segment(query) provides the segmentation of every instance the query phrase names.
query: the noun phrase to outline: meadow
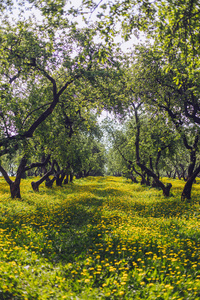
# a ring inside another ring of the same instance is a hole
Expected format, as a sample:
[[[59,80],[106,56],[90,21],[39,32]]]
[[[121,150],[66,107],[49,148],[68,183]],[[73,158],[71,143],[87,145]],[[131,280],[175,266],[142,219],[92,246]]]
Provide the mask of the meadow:
[[[184,182],[177,180],[170,180],[173,185],[170,198],[162,197],[162,191],[132,183],[124,178],[116,177],[88,177],[62,187],[54,187],[50,190],[41,185],[39,193],[33,192],[31,188],[31,179],[22,180],[22,199],[10,199],[8,185],[0,177],[0,299],[31,299],[82,299],[172,299],[181,300],[200,299],[200,180],[195,184],[192,193],[192,199],[190,203],[181,201],[180,196]]]

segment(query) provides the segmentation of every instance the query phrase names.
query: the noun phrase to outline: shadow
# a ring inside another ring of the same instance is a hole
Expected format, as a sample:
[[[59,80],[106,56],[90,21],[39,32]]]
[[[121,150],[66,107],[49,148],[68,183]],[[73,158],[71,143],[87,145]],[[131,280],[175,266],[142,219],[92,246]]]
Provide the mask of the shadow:
[[[159,201],[153,203],[145,202],[134,201],[134,199],[131,203],[130,201],[127,203],[124,201],[120,203],[120,207],[123,211],[127,212],[131,213],[129,212],[137,213],[138,216],[145,217],[157,218],[164,217],[166,218],[179,217],[186,214],[190,214],[190,210],[193,214],[192,203],[182,202],[178,199],[173,199],[173,197],[168,197],[170,198],[163,198]],[[116,207],[114,203],[110,203],[111,208],[112,208]]]
[[[55,264],[59,262],[66,263],[75,261],[77,256],[78,257],[82,256],[85,260],[84,252],[85,254],[90,247],[95,248],[95,244],[101,233],[101,229],[97,226],[102,217],[102,210],[103,200],[96,196],[86,199],[84,196],[82,199],[74,201],[66,201],[48,209],[43,206],[38,206],[34,212],[22,212],[11,213],[8,209],[4,214],[0,214],[0,220],[1,228],[11,234],[16,246],[22,247],[26,246],[31,251],[35,251],[40,256]],[[24,224],[31,228],[32,236],[27,236],[27,230],[23,230]],[[22,202],[32,204],[33,204],[33,201],[21,199]]]
[[[131,194],[128,192],[118,190],[120,189],[114,188],[105,188],[105,187],[103,188],[99,187],[101,188],[96,188],[95,193],[97,196],[104,197],[109,196],[107,195],[112,196],[118,197],[127,196]]]
[[[66,200],[47,207],[39,203],[36,204],[36,209],[32,212],[23,211],[11,213],[7,210],[6,215],[0,215],[1,228],[10,233],[17,246],[28,247],[29,251],[35,251],[38,256],[44,257],[53,264],[60,263],[64,264],[69,263],[76,262],[77,258],[84,260],[90,248],[92,253],[97,249],[96,243],[102,243],[103,249],[101,253],[101,258],[107,255],[105,247],[105,230],[112,235],[112,229],[110,225],[115,223],[116,227],[121,221],[121,217],[114,214],[110,217],[103,216],[103,206],[105,205],[111,209],[117,209],[121,212],[127,213],[129,217],[140,216],[144,218],[158,218],[162,217],[167,218],[179,217],[193,214],[192,205],[178,200],[173,197],[166,198],[160,197],[159,201],[153,203],[130,200],[132,196],[127,191],[123,192],[116,188],[106,188],[105,182],[102,178],[89,183],[90,179],[83,185],[79,183],[70,184],[62,188],[65,193]],[[54,188],[42,190],[34,195],[48,195],[52,197],[57,196],[59,189]],[[112,248],[114,252],[120,243],[120,238],[114,237]],[[31,228],[32,235],[29,236],[26,229],[23,230],[24,223]],[[193,233],[187,235],[182,231],[182,239],[192,238]],[[178,225],[175,231],[169,232],[172,236],[180,233],[180,229]],[[33,205],[34,201],[27,198],[20,201]],[[120,196],[130,195],[128,202],[124,199],[120,200]],[[68,200],[67,195],[75,194],[73,199],[73,197]],[[196,242],[200,235],[193,237]],[[130,246],[137,246],[137,242]],[[137,190],[134,197],[137,198]],[[111,197],[111,201],[108,200],[108,196]],[[163,233],[167,229],[163,227]],[[115,200],[112,201],[112,195]]]

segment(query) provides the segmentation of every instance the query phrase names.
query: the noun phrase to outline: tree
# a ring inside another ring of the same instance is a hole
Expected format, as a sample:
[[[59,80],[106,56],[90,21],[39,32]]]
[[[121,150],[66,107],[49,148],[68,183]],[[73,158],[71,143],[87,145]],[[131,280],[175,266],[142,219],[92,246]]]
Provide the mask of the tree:
[[[107,162],[106,166],[107,170],[106,169],[106,174],[113,176],[122,176],[122,174],[126,174],[128,178],[130,175],[129,171],[128,173],[127,171],[127,167],[126,163],[120,154],[118,150],[113,147],[112,147],[108,150],[107,157]]]
[[[71,18],[73,10],[69,9],[68,12],[63,13],[64,5],[62,1],[57,1],[55,5],[51,2],[46,3],[39,11],[43,16],[41,20],[19,19],[14,23],[8,19],[1,26],[0,41],[1,39],[0,89],[0,156],[7,154],[13,154],[18,150],[25,152],[30,139],[34,137],[40,129],[42,124],[48,121],[49,117],[54,113],[57,106],[64,101],[65,97],[69,96],[70,92],[66,93],[70,86],[81,80],[84,85],[92,82],[97,74],[104,77],[103,72],[105,75],[110,64],[106,57],[111,57],[112,49],[107,48],[101,43],[95,43],[96,30],[93,28],[87,28],[79,29],[76,22],[69,21],[66,16]],[[39,10],[38,1],[33,1],[33,5]],[[76,97],[70,95],[70,99],[76,103]],[[26,161],[29,158],[26,152]],[[82,105],[86,105],[86,100]]]
[[[37,137],[33,140],[36,147],[38,156],[40,157],[44,155],[51,154],[51,165],[49,169],[48,167],[43,177],[36,181],[32,181],[32,186],[35,191],[39,191],[39,185],[46,180],[46,185],[51,188],[55,180],[57,186],[61,186],[63,182],[68,184],[68,175],[76,175],[80,174],[84,175],[95,174],[94,172],[103,170],[104,160],[104,150],[101,144],[96,139],[101,137],[101,133],[95,115],[91,114],[90,110],[88,111],[84,108],[78,105],[78,98],[75,107],[77,108],[72,110],[74,103],[70,102],[71,106],[69,107],[68,100],[57,107],[54,115],[49,118],[49,123],[44,125],[37,134]],[[50,174],[54,176],[52,179],[49,179]]]
[[[21,198],[20,188],[20,184],[22,177],[22,176],[24,173],[24,172],[36,167],[40,167],[46,164],[48,161],[50,157],[49,155],[46,160],[42,162],[34,163],[30,165],[27,166],[27,158],[25,154],[21,159],[20,164],[19,164],[15,178],[15,181],[11,180],[8,174],[2,166],[0,166],[0,171],[4,177],[4,178],[9,185],[10,187],[11,197],[14,198]]]
[[[19,141],[32,137],[35,131],[41,123],[45,121],[49,115],[53,112],[65,90],[76,80],[82,77],[94,76],[94,68],[92,69],[93,63],[96,64],[102,47],[96,46],[92,40],[95,34],[95,30],[79,30],[72,26],[72,29],[67,28],[63,28],[62,37],[60,34],[60,29],[54,28],[53,36],[49,32],[40,27],[37,30],[33,24],[23,24],[19,22],[11,29],[9,25],[3,27],[1,34],[1,50],[4,55],[1,66],[1,138],[0,142],[1,150],[0,154],[2,155],[9,152],[11,147],[17,149]],[[77,51],[73,54],[71,48],[76,47]],[[54,37],[59,34],[59,39]]]
[[[165,67],[165,59],[163,59],[162,52],[159,51],[155,52],[150,45],[149,47],[139,47],[136,51],[135,63],[133,66],[134,79],[132,82],[133,89],[140,90],[143,98],[146,104],[151,110],[155,112],[159,111],[166,112],[169,118],[174,125],[178,134],[180,135],[183,141],[183,145],[190,151],[190,164],[188,168],[188,182],[182,194],[182,198],[191,199],[191,190],[192,186],[191,182],[193,182],[200,171],[200,166],[196,164],[196,157],[198,149],[199,137],[199,126],[192,122],[185,112],[185,105],[191,101],[197,99],[190,87],[189,81],[185,82],[184,86],[178,86],[174,80],[174,71],[166,72]],[[191,108],[191,114],[193,109]]]
[[[133,172],[141,177],[141,183],[150,184],[150,178],[153,178],[152,186],[162,188],[164,195],[168,197],[171,186],[172,185],[166,186],[160,181],[160,171],[163,175],[163,169],[165,165],[165,159],[171,155],[174,151],[176,134],[163,120],[163,115],[154,115],[149,111],[145,110],[142,102],[137,102],[136,98],[130,103],[129,112],[129,117],[123,127],[119,129],[114,129],[107,125],[107,129],[112,136],[114,152],[117,151],[120,155],[124,162],[124,168],[123,172],[127,173],[127,171],[134,182]],[[163,158],[162,164],[161,161],[162,156]]]
[[[174,123],[178,131],[182,134],[186,148],[191,150],[191,162],[188,173],[192,175],[188,177],[188,182],[181,197],[190,199],[190,195],[192,183],[200,170],[199,165],[194,169],[196,158],[196,154],[198,143],[198,132],[192,146],[187,143],[184,137],[183,127],[194,126],[189,124],[200,124],[199,89],[200,76],[199,67],[199,56],[200,52],[199,41],[200,14],[199,3],[197,0],[177,1],[165,0],[167,1],[122,1],[115,3],[110,3],[106,5],[97,6],[99,9],[99,16],[100,20],[99,25],[102,29],[102,33],[108,37],[108,33],[116,34],[119,20],[121,23],[121,27],[124,32],[125,39],[129,38],[133,32],[137,35],[140,31],[146,34],[151,40],[152,47],[143,47],[143,55],[139,59],[143,73],[140,73],[140,81],[145,97],[148,102],[152,98],[151,104],[154,108],[169,112],[168,115]],[[107,11],[109,12],[109,21],[105,29],[103,25],[104,17]],[[93,5],[96,9],[93,2],[88,2]],[[147,63],[150,58],[151,63]],[[147,83],[145,87],[144,81]]]

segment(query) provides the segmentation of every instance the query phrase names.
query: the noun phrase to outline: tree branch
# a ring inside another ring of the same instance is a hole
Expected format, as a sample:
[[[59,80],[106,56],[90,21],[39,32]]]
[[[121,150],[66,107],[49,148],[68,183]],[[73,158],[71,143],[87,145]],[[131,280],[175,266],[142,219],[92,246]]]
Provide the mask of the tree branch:
[[[10,185],[14,182],[9,178],[8,174],[2,166],[0,164],[0,171],[2,174],[4,178],[9,185]]]
[[[29,113],[27,115],[22,123],[23,126],[26,121],[31,115],[32,114],[38,110],[39,110],[44,107],[51,104],[51,102],[50,102],[48,103],[47,103],[43,105],[38,108],[35,109]]]
[[[40,167],[44,166],[49,162],[50,158],[51,155],[48,155],[46,159],[42,162],[33,163],[29,166],[25,167],[25,171],[27,171],[33,168]]]

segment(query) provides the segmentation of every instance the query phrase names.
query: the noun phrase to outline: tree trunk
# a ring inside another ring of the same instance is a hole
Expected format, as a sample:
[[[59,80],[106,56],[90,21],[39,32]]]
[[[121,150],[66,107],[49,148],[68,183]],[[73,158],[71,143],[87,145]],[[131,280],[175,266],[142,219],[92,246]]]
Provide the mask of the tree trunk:
[[[64,179],[64,184],[68,184],[69,180],[68,178],[69,176],[67,173],[65,180]]]
[[[31,182],[31,183],[33,190],[38,192],[39,190],[39,185],[44,181],[52,174],[52,170],[51,170],[48,172],[41,178],[37,181],[35,182]]]
[[[130,180],[131,179],[133,183],[138,183],[137,179],[136,178],[136,177],[131,174],[130,176]]]
[[[188,178],[183,190],[181,197],[181,200],[184,201],[185,199],[190,200],[191,200],[191,194],[192,186],[194,182],[197,175],[199,174],[200,170],[200,164],[189,178]]]
[[[146,180],[143,176],[140,182],[141,185],[146,184]]]
[[[182,178],[180,173],[177,169],[177,175],[179,180],[181,180],[181,178]]]
[[[183,136],[183,139],[185,147],[190,151],[190,164],[188,168],[188,174],[187,178],[190,178],[193,174],[196,162],[196,155],[198,148],[199,137],[199,133],[197,131],[195,138],[195,140],[192,146],[189,145],[187,139],[186,135]]]
[[[70,173],[70,182],[74,181],[73,180],[73,173]]]
[[[191,177],[189,178],[188,179],[185,185],[181,196],[181,200],[184,201],[185,199],[190,200],[191,200],[191,193],[193,182],[192,178]]]
[[[154,173],[154,171],[149,168],[146,167],[145,164],[141,163],[140,154],[140,125],[138,113],[137,110],[138,112],[139,105],[136,107],[134,103],[133,104],[135,114],[136,128],[135,144],[136,156],[136,163],[140,168],[143,173],[147,174],[147,178],[150,177],[152,177],[156,183],[158,187],[159,187],[162,189],[164,197],[165,196],[169,196],[169,193],[172,186],[171,183],[166,186],[160,181],[158,176]],[[160,153],[158,159],[159,160],[160,158]]]
[[[172,171],[167,172],[169,171],[165,172],[167,173],[167,177],[170,178],[172,177]]]
[[[11,197],[14,198],[21,198],[20,189],[20,184],[23,173],[24,173],[27,161],[27,159],[25,155],[21,160],[16,174],[15,181],[13,181],[9,178],[8,174],[2,166],[0,164],[0,171],[4,177],[4,178],[9,185],[10,187]]]
[[[190,200],[191,198],[191,194],[192,186],[194,182],[196,177],[200,171],[200,165],[194,170],[196,162],[196,153],[198,148],[199,134],[198,132],[195,137],[195,140],[192,146],[189,146],[187,140],[186,136],[184,136],[184,143],[187,149],[190,150],[190,164],[188,168],[188,175],[187,180],[185,185],[181,196],[181,200],[186,200],[184,199]]]
[[[172,184],[171,183],[167,183],[165,187],[163,189],[163,195],[167,197],[169,197],[170,193],[170,188],[171,190]]]
[[[56,179],[56,176],[54,176],[53,179],[51,179],[47,178],[45,184],[46,187],[48,188],[52,188],[53,184]]]
[[[20,181],[16,181],[18,182],[12,182],[10,186],[11,198],[21,198],[20,189]]]
[[[150,178],[148,174],[147,173],[146,185],[149,186],[150,186]]]
[[[181,173],[180,177],[183,178],[184,181],[187,181],[187,179],[185,175],[186,175],[186,169],[185,169],[183,164],[179,164],[179,165],[181,169]]]
[[[38,192],[39,190],[39,185],[43,183],[41,182],[43,182],[51,175],[52,175],[54,168],[55,161],[53,161],[51,167],[51,169],[45,174],[44,175],[44,176],[39,179],[39,180],[35,182],[31,182],[31,183],[33,190]]]
[[[19,166],[17,170],[17,174],[16,175],[15,181],[10,184],[11,197],[14,198],[21,198],[20,189],[20,184],[22,177],[25,172],[26,165],[27,163],[27,159],[25,155],[21,160]]]
[[[141,170],[146,172],[146,174],[153,178],[154,182],[156,183],[157,187],[160,187],[162,189],[163,193],[163,195],[168,197],[170,192],[170,190],[172,186],[172,185],[173,184],[169,183],[165,186],[159,179],[155,173],[149,169],[144,165],[141,163],[137,162],[138,166],[142,169]]]
[[[56,180],[56,185],[58,186],[62,186],[63,181],[65,176],[65,172],[63,171],[62,170],[60,175],[59,173],[56,177],[57,177]]]
[[[21,176],[21,179],[26,179],[27,177],[26,173],[24,171]]]
[[[145,174],[143,174],[139,172],[136,170],[134,165],[132,161],[129,160],[128,163],[129,163],[128,168],[130,170],[130,174],[134,177],[135,177],[136,180],[135,183],[139,183],[138,182],[136,178],[133,174],[133,171],[138,175],[141,177],[141,183],[140,181],[141,186],[143,184],[147,184],[145,177]],[[132,172],[131,170],[132,168]]]

